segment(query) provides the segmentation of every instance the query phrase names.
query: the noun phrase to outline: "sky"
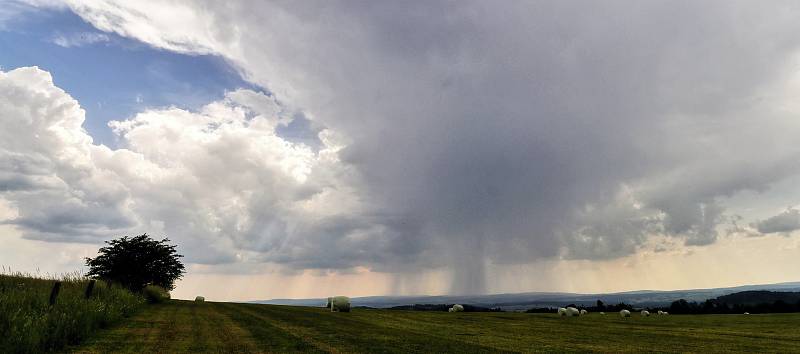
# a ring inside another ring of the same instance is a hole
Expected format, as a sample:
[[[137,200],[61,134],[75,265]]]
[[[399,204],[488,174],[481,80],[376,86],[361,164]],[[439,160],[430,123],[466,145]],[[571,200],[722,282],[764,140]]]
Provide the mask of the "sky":
[[[286,2],[197,0],[116,2],[100,0],[0,0],[0,238],[0,264],[13,270],[51,274],[85,270],[82,257],[92,257],[106,239],[144,233],[173,240],[189,270],[172,295],[232,301],[348,295],[477,294],[534,291],[604,292],[649,289],[703,288],[800,280],[800,166],[800,6],[794,2],[704,1],[605,1],[601,2],[529,1]]]

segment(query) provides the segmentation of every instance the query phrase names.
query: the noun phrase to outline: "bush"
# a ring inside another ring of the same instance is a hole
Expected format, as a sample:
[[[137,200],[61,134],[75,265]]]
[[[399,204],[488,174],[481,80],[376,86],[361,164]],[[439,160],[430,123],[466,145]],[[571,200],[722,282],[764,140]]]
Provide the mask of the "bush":
[[[0,353],[38,353],[60,349],[69,344],[77,344],[98,329],[107,327],[121,319],[130,316],[144,304],[142,296],[133,293],[122,287],[110,286],[103,282],[97,282],[88,298],[86,296],[86,289],[89,283],[88,279],[75,275],[60,278],[46,279],[19,274],[0,274],[0,343]],[[60,291],[52,307],[49,302],[51,291],[56,281],[61,281]]]
[[[143,294],[148,303],[154,304],[159,303],[163,303],[171,298],[169,292],[165,289],[161,287],[153,285],[147,285],[143,290]]]

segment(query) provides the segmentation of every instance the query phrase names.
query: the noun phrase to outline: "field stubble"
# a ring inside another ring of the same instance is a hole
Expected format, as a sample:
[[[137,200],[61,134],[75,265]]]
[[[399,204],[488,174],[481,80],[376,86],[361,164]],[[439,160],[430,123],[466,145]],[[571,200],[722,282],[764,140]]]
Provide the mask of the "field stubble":
[[[800,314],[749,315],[680,315],[621,318],[615,314],[601,315],[593,313],[579,318],[561,318],[553,314],[500,313],[449,313],[356,309],[349,313],[331,313],[322,308],[227,303],[171,301],[165,304],[149,306],[125,323],[94,338],[85,345],[73,349],[78,353],[121,352],[197,353],[202,352],[228,353],[343,352],[583,352],[800,352]]]

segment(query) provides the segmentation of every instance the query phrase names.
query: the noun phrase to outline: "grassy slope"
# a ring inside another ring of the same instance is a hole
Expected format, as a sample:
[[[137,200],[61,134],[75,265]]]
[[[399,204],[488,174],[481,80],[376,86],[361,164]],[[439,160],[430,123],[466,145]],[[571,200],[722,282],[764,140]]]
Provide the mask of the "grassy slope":
[[[0,274],[0,353],[37,353],[62,348],[66,345],[73,344],[93,335],[99,328],[104,328],[130,315],[143,306],[144,300],[139,296],[117,287],[110,288],[104,282],[98,282],[89,298],[84,297],[88,280],[75,274],[57,278],[62,284],[54,306],[49,304],[51,290],[56,280],[37,278],[22,274]]]
[[[104,332],[74,351],[80,353],[121,352],[139,353],[262,352],[471,352],[518,351],[585,352],[589,351],[610,352],[653,351],[676,352],[800,352],[800,314],[752,315],[709,315],[620,318],[615,315],[602,316],[594,314],[579,318],[560,318],[552,314],[497,313],[461,313],[415,312],[355,309],[352,313],[331,313],[317,308],[221,303],[198,304],[174,301],[163,305],[149,306],[122,326]]]

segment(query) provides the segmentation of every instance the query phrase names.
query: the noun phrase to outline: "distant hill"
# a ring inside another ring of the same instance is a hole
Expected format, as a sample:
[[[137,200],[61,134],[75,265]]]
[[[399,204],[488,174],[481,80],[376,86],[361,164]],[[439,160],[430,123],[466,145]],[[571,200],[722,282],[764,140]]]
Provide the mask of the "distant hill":
[[[494,308],[498,307],[508,311],[523,310],[534,307],[553,307],[562,306],[570,303],[583,306],[593,305],[598,299],[607,304],[625,303],[640,307],[652,307],[667,306],[673,301],[680,299],[699,302],[739,292],[753,291],[758,290],[787,292],[792,291],[800,292],[800,282],[759,285],[751,285],[723,288],[679,290],[666,291],[650,290],[644,290],[614,293],[587,294],[538,292],[480,295],[409,296],[380,296],[356,297],[351,299],[353,306],[364,306],[378,308],[386,308],[419,304],[468,304],[488,308]],[[312,299],[276,299],[251,301],[255,303],[303,306],[324,306],[327,299],[319,298]]]
[[[453,304],[414,304],[410,305],[406,305],[390,307],[387,309],[392,310],[419,311],[436,311],[447,312],[448,310]],[[477,306],[467,304],[463,304],[463,312],[498,312],[502,310],[499,308],[489,308]]]
[[[715,300],[720,303],[744,305],[772,304],[778,301],[782,301],[789,304],[795,304],[800,302],[800,292],[779,292],[758,290],[760,291],[746,291],[720,296]]]

